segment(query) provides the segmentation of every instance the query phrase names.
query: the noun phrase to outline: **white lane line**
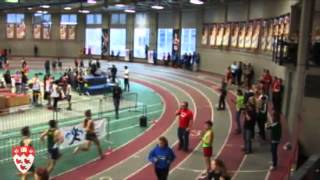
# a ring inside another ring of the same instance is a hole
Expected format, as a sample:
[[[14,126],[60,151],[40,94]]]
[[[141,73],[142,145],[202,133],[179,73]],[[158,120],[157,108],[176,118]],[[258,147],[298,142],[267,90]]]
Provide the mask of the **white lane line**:
[[[114,152],[120,149],[129,144],[135,140],[140,137],[146,132],[150,130],[154,125],[152,123],[152,125],[148,127],[145,131],[141,133],[137,136],[126,143],[125,143],[120,146],[116,148],[115,148],[113,152]],[[100,158],[98,157],[94,159],[92,159],[92,160],[85,163],[81,165],[68,170],[69,171],[66,171],[62,172],[55,176],[54,177],[60,176],[66,173],[73,171],[86,165],[96,161]],[[166,109],[166,105],[167,104],[163,103],[164,105],[163,109],[164,109],[162,113],[159,118],[159,119],[163,119],[162,118],[164,115]],[[154,93],[158,94],[161,100],[161,102],[165,102],[163,97],[157,92]],[[105,171],[103,171],[102,171],[97,174],[103,174],[101,173]],[[148,83],[150,82],[144,81]],[[119,163],[122,161],[118,162]],[[141,81],[143,81],[142,79]],[[95,174],[94,176],[96,176]]]
[[[138,154],[147,148],[156,141],[158,140],[156,138],[155,140],[149,143],[143,148],[139,150],[133,154],[129,156],[115,164],[108,168],[103,171],[100,172],[88,178],[88,179],[92,179],[101,175],[108,171],[109,171],[117,166],[121,165],[122,164],[132,157],[136,156]],[[161,134],[162,135],[168,132],[176,123],[174,122],[168,127],[166,131]],[[169,92],[175,99],[178,104],[180,102],[177,96],[176,95]],[[156,84],[155,83],[149,81],[145,81],[152,84]],[[157,87],[164,89],[163,87],[159,86]],[[164,102],[165,108],[163,109],[166,109],[166,105]],[[165,111],[164,110],[162,115],[164,115]],[[147,79],[145,76],[144,79]],[[141,78],[138,79],[141,80]],[[165,91],[167,91],[166,89]]]
[[[166,80],[161,80],[154,78],[150,77],[146,77],[149,79],[159,81],[180,90],[182,92],[187,96],[189,97],[192,102],[194,110],[194,117],[196,117],[197,113],[197,108],[194,100],[192,96],[183,89],[180,87],[171,83],[164,81]],[[130,174],[126,177],[123,179],[129,179],[151,164],[152,163],[148,162],[146,164],[132,173]],[[174,147],[178,142],[178,140],[177,140],[173,143],[172,143],[171,147]],[[167,129],[163,134],[165,134],[173,127],[169,126],[171,127]],[[154,140],[152,143],[153,145],[153,143],[158,140]],[[149,147],[151,144],[151,143],[148,145]],[[140,75],[141,77],[144,75]]]

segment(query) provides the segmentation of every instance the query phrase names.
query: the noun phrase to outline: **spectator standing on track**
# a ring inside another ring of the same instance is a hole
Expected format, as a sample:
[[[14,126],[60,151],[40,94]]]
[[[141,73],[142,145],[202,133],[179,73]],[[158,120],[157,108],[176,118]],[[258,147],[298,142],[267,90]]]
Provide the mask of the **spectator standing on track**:
[[[124,72],[124,91],[128,91],[129,93],[130,89],[129,78],[129,73],[128,66],[125,66],[124,69],[125,69]]]
[[[15,87],[15,91],[17,94],[21,93],[22,83],[22,76],[20,71],[17,71],[15,75],[14,74]]]
[[[193,124],[193,113],[192,111],[188,109],[188,101],[187,103],[186,101],[182,103],[179,110],[177,110],[176,115],[177,116],[179,116],[178,131],[179,146],[179,150],[183,150],[186,152],[188,152],[189,144],[189,136],[191,128]]]
[[[167,180],[171,163],[175,160],[175,155],[173,151],[169,146],[168,144],[168,140],[164,137],[161,137],[160,136],[158,145],[149,153],[148,159],[154,166],[156,175],[158,180]]]
[[[44,77],[44,82],[43,80],[44,86],[44,99],[47,100],[47,107],[50,107],[51,105],[51,98],[52,86],[53,78],[49,75],[51,74],[46,74]]]
[[[62,70],[62,66],[63,66],[62,62],[58,56],[58,61],[57,62],[60,72]]]
[[[272,97],[273,107],[276,112],[279,113],[281,112],[281,80],[279,78],[275,77],[274,80],[272,87]]]
[[[213,149],[214,133],[212,129],[212,127],[213,125],[211,120],[209,120],[205,122],[205,128],[204,132],[203,132],[201,137],[203,152],[204,160],[206,168],[206,170],[202,175],[203,177],[207,177],[209,174],[211,170],[211,160]]]
[[[226,107],[225,100],[227,96],[227,83],[225,79],[225,77],[223,77],[221,82],[220,93],[219,102],[217,110],[225,110]]]
[[[38,57],[38,47],[39,46],[35,45],[34,46],[33,52],[34,50],[34,56],[37,57]]]
[[[219,159],[214,159],[216,160],[213,160],[211,165],[212,167],[211,172],[208,177],[208,180],[229,180],[231,179],[229,175],[228,174],[227,169],[223,161]]]
[[[52,61],[52,66],[53,72],[56,72],[57,61],[55,60]]]
[[[51,173],[55,166],[57,161],[61,156],[61,154],[59,150],[59,146],[64,140],[63,136],[61,132],[58,128],[58,122],[55,120],[50,120],[49,123],[49,129],[42,133],[40,137],[40,138],[43,142],[44,138],[47,138],[47,148],[49,156],[49,163],[47,169],[48,173]]]
[[[237,73],[239,68],[237,63],[235,61],[231,66],[232,79],[232,83],[236,83],[235,82],[237,78]]]
[[[42,97],[40,96],[41,92],[41,84],[38,74],[35,74],[35,76],[32,80],[32,87],[33,103],[34,105],[38,105],[39,103],[39,97]]]
[[[252,153],[252,138],[254,131],[255,121],[255,117],[254,113],[255,109],[251,106],[249,104],[244,112],[244,122],[243,126],[244,132],[243,131],[244,145],[244,150],[245,154],[249,154]]]
[[[3,78],[5,82],[7,88],[11,89],[12,87],[12,82],[11,75],[9,70],[8,70],[3,74]]]
[[[117,69],[115,65],[112,65],[111,72],[112,83],[115,83],[117,73]]]
[[[264,141],[266,140],[265,129],[265,124],[267,121],[268,105],[268,101],[266,96],[265,95],[261,95],[263,96],[258,100],[258,106],[257,121],[259,130],[259,134],[262,140]]]
[[[95,131],[95,125],[93,120],[92,119],[92,115],[91,110],[86,110],[85,113],[85,119],[83,125],[84,130],[85,128],[86,134],[85,138],[86,142],[85,143],[75,148],[73,153],[76,154],[80,151],[88,151],[93,143],[97,146],[98,151],[100,155],[100,158],[103,159],[104,157],[104,155],[101,147],[100,142]]]
[[[239,86],[243,85],[242,84],[242,80],[243,68],[243,63],[240,61],[238,64],[237,79],[236,79],[238,87]]]
[[[118,87],[120,86],[116,83],[113,89],[113,101],[115,113],[116,120],[117,119],[119,118],[119,112],[120,102],[122,95],[122,91],[121,87]]]
[[[46,74],[50,74],[50,61],[48,60],[46,60],[44,65],[45,71]]]
[[[245,104],[245,98],[241,89],[239,89],[237,90],[236,103],[236,123],[237,125],[236,134],[240,134],[241,132],[241,114],[244,108]]]
[[[270,168],[270,170],[274,170],[277,168],[278,162],[278,146],[280,142],[281,138],[282,130],[280,120],[280,113],[276,112],[273,112],[272,122],[268,123],[267,126],[271,131],[271,147],[272,161],[272,165]]]

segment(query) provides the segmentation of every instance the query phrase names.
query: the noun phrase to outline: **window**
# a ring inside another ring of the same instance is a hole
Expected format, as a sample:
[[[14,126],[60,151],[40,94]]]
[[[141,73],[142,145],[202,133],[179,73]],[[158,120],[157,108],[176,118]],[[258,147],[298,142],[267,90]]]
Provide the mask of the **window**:
[[[7,14],[7,23],[14,24],[19,24],[24,23],[24,14]]]
[[[196,29],[194,28],[182,28],[181,43],[181,55],[185,54],[186,53],[192,53],[196,51]]]
[[[98,25],[102,24],[102,15],[100,14],[88,14],[86,17],[86,23],[89,25]]]
[[[146,45],[150,46],[149,45],[149,40],[150,30],[147,28],[135,28],[134,33],[134,57],[141,58],[146,58],[145,49],[146,51]]]
[[[61,16],[61,20],[60,24],[67,25],[76,25],[77,23],[77,15],[75,14],[62,14]]]
[[[126,29],[122,28],[111,28],[110,31],[110,49],[111,54],[117,55],[119,53],[120,56],[125,56],[126,42]],[[101,39],[101,36],[100,37]]]
[[[16,14],[11,13],[7,14],[7,21],[6,19],[7,24],[6,29],[6,37],[9,39],[15,39],[13,38],[20,39],[24,39],[26,35],[26,27],[24,21],[25,17],[24,14]]]
[[[33,19],[33,24],[50,24],[52,23],[51,16],[50,14],[36,14],[38,13],[34,14]]]
[[[158,34],[157,49],[157,53],[158,59],[163,59],[163,57],[167,55],[169,52],[171,55],[172,50],[172,46],[173,42],[172,43],[173,37],[173,29],[158,29]]]
[[[135,17],[135,25],[139,27],[147,27],[148,25],[148,15],[145,13],[137,13]]]
[[[91,54],[94,55],[101,55],[101,45],[102,29],[100,28],[87,28],[86,31],[86,36],[85,47],[87,51],[91,50]],[[88,51],[87,54],[89,54]]]
[[[116,14],[112,14],[111,17],[111,24],[115,24],[114,25],[118,24],[122,24],[122,25],[126,24],[126,14],[120,13],[114,13]]]
[[[33,38],[36,39],[45,39],[49,40],[51,37],[51,23],[52,25],[51,16],[50,14],[39,14],[37,13],[33,15]]]

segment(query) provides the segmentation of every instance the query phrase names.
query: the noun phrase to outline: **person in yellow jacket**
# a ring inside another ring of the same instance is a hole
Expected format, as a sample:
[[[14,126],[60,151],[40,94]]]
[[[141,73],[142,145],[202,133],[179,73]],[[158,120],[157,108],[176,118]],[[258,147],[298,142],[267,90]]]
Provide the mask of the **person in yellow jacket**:
[[[211,158],[213,153],[213,149],[212,149],[214,137],[214,133],[212,129],[213,124],[211,120],[209,120],[205,122],[205,129],[202,133],[201,139],[203,151],[204,159],[206,168],[206,172],[205,172],[201,175],[207,177],[211,170]]]

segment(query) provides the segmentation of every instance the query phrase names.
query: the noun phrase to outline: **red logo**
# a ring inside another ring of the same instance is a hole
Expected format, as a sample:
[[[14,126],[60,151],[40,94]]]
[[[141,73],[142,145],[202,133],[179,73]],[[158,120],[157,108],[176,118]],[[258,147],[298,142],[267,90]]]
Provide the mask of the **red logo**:
[[[12,157],[15,164],[17,168],[20,172],[24,174],[28,172],[30,168],[31,168],[35,158],[35,151],[33,147],[31,146],[16,146],[12,148]]]

